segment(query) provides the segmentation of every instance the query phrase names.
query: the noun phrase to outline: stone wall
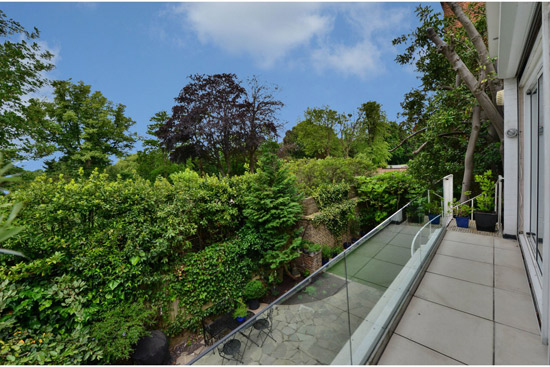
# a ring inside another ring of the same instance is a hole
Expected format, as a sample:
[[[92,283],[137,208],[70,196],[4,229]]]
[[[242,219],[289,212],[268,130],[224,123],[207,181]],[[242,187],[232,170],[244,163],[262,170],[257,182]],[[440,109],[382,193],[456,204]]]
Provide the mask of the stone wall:
[[[299,271],[303,273],[306,270],[311,274],[317,270],[322,266],[322,255],[321,251],[314,253],[306,253],[302,252],[299,258],[294,260],[295,264]]]

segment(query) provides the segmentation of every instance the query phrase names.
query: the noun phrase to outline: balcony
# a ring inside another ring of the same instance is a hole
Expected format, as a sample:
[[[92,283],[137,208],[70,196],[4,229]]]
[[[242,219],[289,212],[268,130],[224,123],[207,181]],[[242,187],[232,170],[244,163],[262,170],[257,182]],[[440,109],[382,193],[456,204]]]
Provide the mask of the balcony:
[[[539,325],[520,249],[517,241],[485,235],[447,231],[430,265],[380,359],[378,364],[477,364],[515,364],[520,365],[545,364],[548,350],[541,342]]]
[[[457,229],[451,217],[442,217],[440,225],[405,206],[315,273],[190,362],[194,364],[291,364],[295,365],[333,364],[543,364],[546,360],[546,348],[541,342],[539,326],[520,250],[516,241],[504,240],[496,234],[476,234],[474,230]],[[443,191],[446,203],[452,191],[452,176]],[[422,223],[411,223],[414,217],[422,219]]]

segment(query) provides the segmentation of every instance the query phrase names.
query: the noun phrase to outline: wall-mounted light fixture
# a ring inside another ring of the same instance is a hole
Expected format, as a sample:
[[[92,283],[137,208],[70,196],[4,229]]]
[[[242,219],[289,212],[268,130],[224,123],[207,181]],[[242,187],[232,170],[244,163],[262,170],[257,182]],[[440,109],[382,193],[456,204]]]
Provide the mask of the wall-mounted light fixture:
[[[517,137],[519,133],[518,130],[518,129],[513,128],[506,130],[506,136],[509,138],[513,138]]]

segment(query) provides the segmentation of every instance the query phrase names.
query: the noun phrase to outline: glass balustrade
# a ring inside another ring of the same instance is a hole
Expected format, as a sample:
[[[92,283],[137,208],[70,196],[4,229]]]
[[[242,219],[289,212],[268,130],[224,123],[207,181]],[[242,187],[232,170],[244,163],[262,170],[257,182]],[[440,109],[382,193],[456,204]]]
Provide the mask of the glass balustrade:
[[[429,221],[425,208],[429,195],[426,191],[421,197],[402,208],[331,261],[207,350],[190,363],[211,365],[224,364],[341,364],[363,364],[368,361],[391,321],[409,293],[444,230],[442,224],[436,224],[438,217]],[[431,191],[431,201],[440,199]]]

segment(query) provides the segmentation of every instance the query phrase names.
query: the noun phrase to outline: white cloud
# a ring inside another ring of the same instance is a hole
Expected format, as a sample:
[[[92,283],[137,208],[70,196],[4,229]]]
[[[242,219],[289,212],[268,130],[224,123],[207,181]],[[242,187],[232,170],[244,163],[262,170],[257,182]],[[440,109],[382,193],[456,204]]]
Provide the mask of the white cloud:
[[[334,70],[345,75],[354,75],[365,77],[373,73],[379,73],[385,70],[384,61],[393,61],[395,50],[391,45],[392,38],[396,36],[395,31],[403,29],[407,13],[397,6],[388,7],[380,4],[367,3],[339,4],[311,3],[189,3],[169,6],[164,14],[174,18],[190,33],[195,35],[201,43],[214,45],[232,54],[251,56],[260,67],[269,68],[307,63],[304,67],[313,67],[320,72],[327,70]]]
[[[321,14],[322,5],[309,3],[191,3],[174,6],[173,11],[184,16],[187,26],[196,33],[200,41],[204,43],[212,43],[229,52],[239,54],[245,53],[251,55],[262,67],[271,67],[295,48],[308,45],[313,38],[331,30],[332,24],[331,16]]]

